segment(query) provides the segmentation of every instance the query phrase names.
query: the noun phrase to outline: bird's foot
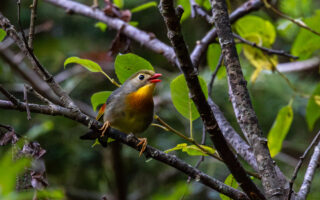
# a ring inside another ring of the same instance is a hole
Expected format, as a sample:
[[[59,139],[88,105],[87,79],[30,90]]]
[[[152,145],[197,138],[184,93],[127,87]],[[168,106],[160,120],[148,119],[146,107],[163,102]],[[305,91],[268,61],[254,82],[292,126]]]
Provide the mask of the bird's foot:
[[[101,131],[102,131],[102,132],[100,137],[104,137],[104,135],[107,129],[108,129],[110,125],[109,121],[105,121],[102,127],[103,128],[98,129]]]
[[[145,150],[147,145],[147,138],[138,138],[139,142],[140,141],[137,145],[138,146],[142,145],[139,155],[139,158]]]

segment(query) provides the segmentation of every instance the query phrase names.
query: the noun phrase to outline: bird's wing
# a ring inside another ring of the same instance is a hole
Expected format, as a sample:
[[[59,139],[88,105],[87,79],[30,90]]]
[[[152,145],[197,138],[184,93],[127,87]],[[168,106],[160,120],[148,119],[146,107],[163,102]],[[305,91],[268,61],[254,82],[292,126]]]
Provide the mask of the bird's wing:
[[[105,112],[106,104],[107,103],[104,103],[99,110],[99,111],[96,117],[96,120],[99,120],[104,113]]]
[[[107,105],[117,96],[119,96],[117,95],[121,92],[121,88],[116,88],[118,89],[114,90],[108,98],[106,102],[106,106]]]

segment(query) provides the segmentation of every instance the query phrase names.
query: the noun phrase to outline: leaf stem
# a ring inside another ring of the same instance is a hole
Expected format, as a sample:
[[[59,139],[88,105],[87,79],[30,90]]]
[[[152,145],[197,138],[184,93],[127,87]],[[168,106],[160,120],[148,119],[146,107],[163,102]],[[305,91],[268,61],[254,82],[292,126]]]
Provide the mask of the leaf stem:
[[[190,138],[184,135],[184,134],[170,126],[157,115],[155,114],[154,118],[162,125],[157,127],[163,128],[161,127],[163,126],[165,129],[163,130],[169,131],[177,135],[182,138],[198,147],[201,151],[210,156],[222,162],[224,162],[220,156],[216,154],[211,153],[209,152],[205,149],[192,138]],[[249,175],[259,179],[261,179],[261,177],[257,174],[253,172],[247,171],[246,171]]]
[[[113,79],[108,76],[105,72],[101,70],[101,73],[105,76],[106,76],[109,81],[113,84],[118,87],[122,86],[120,85]]]
[[[189,99],[189,117],[190,131],[190,138],[194,139],[193,138],[193,123],[192,118],[191,103],[191,99]]]

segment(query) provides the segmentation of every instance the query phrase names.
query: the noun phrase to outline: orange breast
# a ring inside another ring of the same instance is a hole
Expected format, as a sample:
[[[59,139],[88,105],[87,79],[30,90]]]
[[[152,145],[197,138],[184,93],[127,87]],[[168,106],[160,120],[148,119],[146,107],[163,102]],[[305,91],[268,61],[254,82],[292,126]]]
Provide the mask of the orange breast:
[[[155,85],[156,84],[147,84],[135,92],[129,94],[126,98],[126,102],[129,109],[135,110],[140,112],[143,111],[148,111],[153,110],[153,93]]]

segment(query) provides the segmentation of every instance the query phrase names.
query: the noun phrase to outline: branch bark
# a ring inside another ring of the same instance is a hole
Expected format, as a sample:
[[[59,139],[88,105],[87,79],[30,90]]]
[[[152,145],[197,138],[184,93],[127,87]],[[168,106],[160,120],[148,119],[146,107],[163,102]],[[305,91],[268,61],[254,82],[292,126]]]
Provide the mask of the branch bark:
[[[42,66],[37,58],[33,53],[33,52],[28,46],[27,41],[23,40],[26,38],[21,38],[17,32],[14,27],[7,18],[3,16],[1,12],[0,13],[0,26],[15,42],[20,49],[27,57],[32,65],[35,72],[47,83],[57,96],[59,96],[61,103],[65,106],[69,108],[71,108],[77,111],[79,111],[79,110],[75,104],[65,91],[63,90],[59,84],[57,84],[52,75]]]
[[[238,123],[243,132],[253,149],[258,166],[259,171],[262,178],[262,183],[268,199],[284,199],[285,197],[284,183],[287,183],[277,173],[276,166],[270,155],[267,145],[267,140],[262,137],[262,132],[258,124],[258,119],[252,106],[249,94],[246,86],[246,82],[243,76],[232,33],[230,22],[228,15],[226,3],[224,0],[211,0],[213,11],[213,16],[216,27],[219,40],[227,69],[229,88],[229,93],[235,113]]]
[[[211,109],[202,91],[199,83],[197,70],[193,66],[181,32],[180,23],[180,17],[177,13],[181,13],[184,11],[178,5],[177,10],[174,9],[172,0],[161,0],[159,5],[160,11],[163,17],[168,30],[167,35],[175,51],[181,71],[183,72],[190,92],[190,97],[195,104],[199,112],[205,127],[219,154],[239,184],[247,195],[252,199],[265,199],[264,195],[258,189],[247,175],[245,171],[237,159],[229,148],[218,126]]]
[[[199,41],[194,49],[191,54],[191,59],[195,67],[198,67],[200,63],[200,60],[202,56],[206,51],[209,45],[210,44],[214,41],[217,36],[217,29],[213,28]],[[247,14],[259,9],[263,6],[263,2],[260,0],[249,0],[243,4],[238,8],[231,13],[230,16],[230,22],[233,23],[238,19],[242,17]]]
[[[319,164],[320,158],[320,141],[315,148],[314,152],[309,163],[307,170],[305,174],[303,182],[297,195],[297,199],[300,200],[304,200],[306,199],[311,187],[311,183],[313,178],[315,174],[315,170],[316,170]]]
[[[148,145],[144,153],[147,158],[150,157],[163,163],[171,166],[182,172],[205,185],[225,195],[235,199],[242,200],[247,200],[249,199],[246,194],[231,187],[226,185],[218,180],[212,178],[206,174],[186,163],[173,155],[167,154],[159,150]],[[97,138],[100,135],[99,130],[102,126],[102,123],[95,120],[96,119],[91,118],[84,114],[75,112],[71,109],[62,107],[57,105],[48,105],[31,104],[30,102],[29,107],[31,112],[38,113],[55,116],[63,116],[78,122],[93,130],[97,132]],[[127,137],[127,135],[117,130],[110,128],[107,134],[111,137],[139,151],[141,147],[136,147],[139,142],[135,137]],[[25,112],[26,107],[25,103],[20,102],[18,107],[10,101],[0,100],[0,108],[7,109],[23,111]]]

